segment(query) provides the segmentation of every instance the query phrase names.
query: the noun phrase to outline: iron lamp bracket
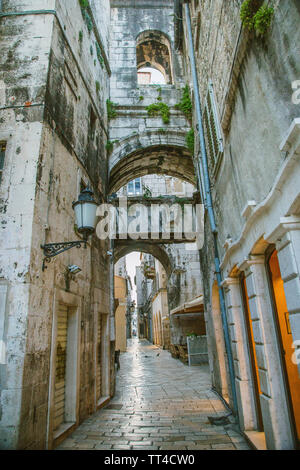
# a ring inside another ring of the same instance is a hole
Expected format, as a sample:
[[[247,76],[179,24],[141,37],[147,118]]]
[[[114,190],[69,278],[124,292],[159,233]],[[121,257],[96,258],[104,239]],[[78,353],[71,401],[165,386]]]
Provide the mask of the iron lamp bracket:
[[[52,258],[74,247],[80,248],[83,244],[85,249],[87,245],[87,240],[77,240],[79,241],[64,242],[52,243],[41,245],[41,249],[43,250],[44,257],[43,261],[42,270],[43,271],[47,268],[46,263],[50,263]]]

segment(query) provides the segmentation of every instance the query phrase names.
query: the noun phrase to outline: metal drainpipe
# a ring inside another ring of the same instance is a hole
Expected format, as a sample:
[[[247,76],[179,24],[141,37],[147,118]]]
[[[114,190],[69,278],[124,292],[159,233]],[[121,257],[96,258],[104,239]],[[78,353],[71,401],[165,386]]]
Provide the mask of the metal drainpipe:
[[[198,81],[195,60],[193,40],[189,4],[185,3],[184,5],[185,9],[191,67],[194,88],[195,102],[197,121],[197,129],[199,134],[201,154],[199,156],[199,162],[201,177],[203,176],[203,181],[200,182],[204,187],[206,203],[206,207],[208,212],[210,224],[213,236],[215,265],[220,301],[220,305],[222,321],[224,332],[225,346],[228,359],[228,364],[231,386],[234,410],[234,414],[238,415],[238,410],[233,359],[230,341],[229,329],[227,320],[224,293],[222,286],[222,277],[220,267],[220,261],[218,252],[217,239],[218,234],[215,219],[211,194],[209,175],[208,170],[207,157],[204,134],[201,109]]]

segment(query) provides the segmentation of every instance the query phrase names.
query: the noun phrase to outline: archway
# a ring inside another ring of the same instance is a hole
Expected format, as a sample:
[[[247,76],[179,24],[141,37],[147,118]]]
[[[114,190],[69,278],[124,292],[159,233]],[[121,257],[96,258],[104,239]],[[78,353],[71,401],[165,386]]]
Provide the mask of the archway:
[[[137,69],[138,71],[144,67],[151,67],[162,73],[165,78],[166,84],[172,84],[172,66],[170,40],[163,32],[155,30],[148,30],[150,31],[145,31],[139,34],[136,41]]]
[[[195,185],[195,174],[192,156],[186,146],[185,137],[187,133],[180,131],[166,131],[162,132],[147,132],[136,135],[132,135],[120,141],[115,147],[109,161],[109,192],[115,192],[134,178],[150,174],[164,174],[181,179]]]
[[[161,263],[165,270],[168,277],[170,276],[174,267],[173,259],[172,261],[164,245],[152,244],[150,240],[149,242],[130,240],[125,240],[116,242],[115,247],[114,254],[115,262],[134,251],[151,254]]]

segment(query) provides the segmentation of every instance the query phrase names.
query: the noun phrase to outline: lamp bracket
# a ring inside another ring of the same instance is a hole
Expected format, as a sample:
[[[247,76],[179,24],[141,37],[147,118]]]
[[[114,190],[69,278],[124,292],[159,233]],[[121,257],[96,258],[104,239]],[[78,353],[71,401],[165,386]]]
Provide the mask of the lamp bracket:
[[[52,243],[41,245],[41,248],[45,257],[43,261],[42,270],[43,271],[47,268],[46,263],[50,263],[51,259],[59,254],[68,250],[74,247],[80,248],[83,243],[85,248],[86,248],[87,242],[87,240],[76,240],[78,241],[66,242],[62,242]]]

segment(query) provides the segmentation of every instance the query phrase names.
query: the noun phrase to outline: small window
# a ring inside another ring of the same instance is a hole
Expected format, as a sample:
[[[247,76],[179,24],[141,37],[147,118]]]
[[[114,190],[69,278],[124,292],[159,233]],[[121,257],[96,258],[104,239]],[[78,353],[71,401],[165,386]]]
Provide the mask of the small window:
[[[6,142],[0,142],[0,185],[2,181],[2,180],[4,164],[6,148]]]
[[[220,165],[222,154],[223,156],[223,142],[217,111],[212,82],[209,85],[204,112],[204,123],[205,131],[207,142],[208,158],[209,162],[209,168],[213,176],[215,176]]]
[[[137,178],[134,180],[130,181],[127,185],[127,194],[130,195],[141,195],[142,193],[142,191],[141,178]]]

